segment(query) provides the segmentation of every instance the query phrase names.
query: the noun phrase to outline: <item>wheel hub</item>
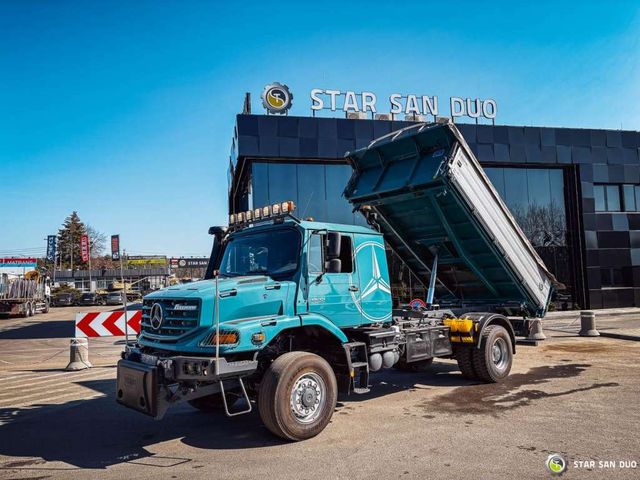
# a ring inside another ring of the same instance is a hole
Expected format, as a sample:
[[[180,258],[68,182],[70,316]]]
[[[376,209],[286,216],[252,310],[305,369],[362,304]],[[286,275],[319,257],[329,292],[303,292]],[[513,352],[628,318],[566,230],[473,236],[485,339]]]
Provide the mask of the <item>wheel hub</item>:
[[[497,369],[502,370],[507,366],[508,362],[508,358],[509,354],[507,350],[507,345],[504,339],[498,338],[495,342],[491,348],[491,358],[493,362]]]
[[[315,405],[317,397],[317,391],[311,388],[307,388],[304,391],[303,395],[302,393],[302,398],[301,400],[303,405],[308,408],[313,408]]]
[[[321,377],[315,373],[306,373],[301,376],[294,382],[291,393],[290,402],[291,410],[300,423],[310,423],[317,419],[323,409],[325,402],[325,384]]]

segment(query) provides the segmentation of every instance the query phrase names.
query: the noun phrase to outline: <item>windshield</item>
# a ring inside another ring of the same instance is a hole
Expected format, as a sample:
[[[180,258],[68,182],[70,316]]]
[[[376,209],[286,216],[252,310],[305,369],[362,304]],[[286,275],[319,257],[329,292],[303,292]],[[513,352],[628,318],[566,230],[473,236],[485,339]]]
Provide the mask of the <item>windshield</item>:
[[[280,229],[232,237],[226,246],[220,267],[221,274],[225,276],[256,275],[268,275],[275,278],[285,278],[292,275],[298,269],[298,263],[300,244],[300,234],[294,229]]]

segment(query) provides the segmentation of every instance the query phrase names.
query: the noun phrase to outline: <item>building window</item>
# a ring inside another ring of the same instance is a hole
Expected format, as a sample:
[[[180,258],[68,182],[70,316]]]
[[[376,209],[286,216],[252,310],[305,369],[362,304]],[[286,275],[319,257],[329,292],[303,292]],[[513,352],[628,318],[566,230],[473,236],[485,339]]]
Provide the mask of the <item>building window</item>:
[[[623,192],[624,210],[630,212],[636,212],[640,211],[640,185],[630,185],[626,184],[622,186],[623,188]]]
[[[600,212],[615,212],[620,211],[620,185],[605,185],[601,184],[599,185],[594,185],[595,211]]]
[[[622,185],[616,184],[596,184],[594,187],[595,212],[617,212],[621,211],[632,212],[636,212],[640,211],[640,185],[632,185],[626,184]]]

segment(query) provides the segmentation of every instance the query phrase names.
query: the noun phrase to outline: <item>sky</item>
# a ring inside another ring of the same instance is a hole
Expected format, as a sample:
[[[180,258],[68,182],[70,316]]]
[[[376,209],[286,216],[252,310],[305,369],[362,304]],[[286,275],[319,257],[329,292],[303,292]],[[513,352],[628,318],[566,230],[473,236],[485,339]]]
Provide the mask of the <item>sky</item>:
[[[319,88],[376,92],[379,99],[396,92],[477,98],[494,98],[498,106],[497,124],[605,128],[640,130],[640,4],[636,2],[490,2],[384,2],[308,2],[120,1],[0,1],[0,255],[43,255],[46,235],[56,233],[66,216],[76,209],[82,220],[107,235],[120,234],[122,248],[130,254],[207,255],[211,248],[208,226],[226,223],[228,160],[236,114],[241,112],[244,92],[252,92],[254,113],[261,111],[259,96],[267,82],[286,82],[295,95],[291,115],[310,116],[310,89]]]

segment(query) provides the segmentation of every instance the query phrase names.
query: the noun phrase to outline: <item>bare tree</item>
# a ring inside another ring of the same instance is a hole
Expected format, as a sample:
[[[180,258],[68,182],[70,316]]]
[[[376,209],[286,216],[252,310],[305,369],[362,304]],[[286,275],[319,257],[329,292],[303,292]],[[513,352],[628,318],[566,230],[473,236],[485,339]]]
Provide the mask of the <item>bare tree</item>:
[[[100,232],[92,226],[87,224],[86,229],[87,234],[90,240],[92,258],[95,257],[99,257],[103,255],[105,248],[107,237],[104,233]]]

